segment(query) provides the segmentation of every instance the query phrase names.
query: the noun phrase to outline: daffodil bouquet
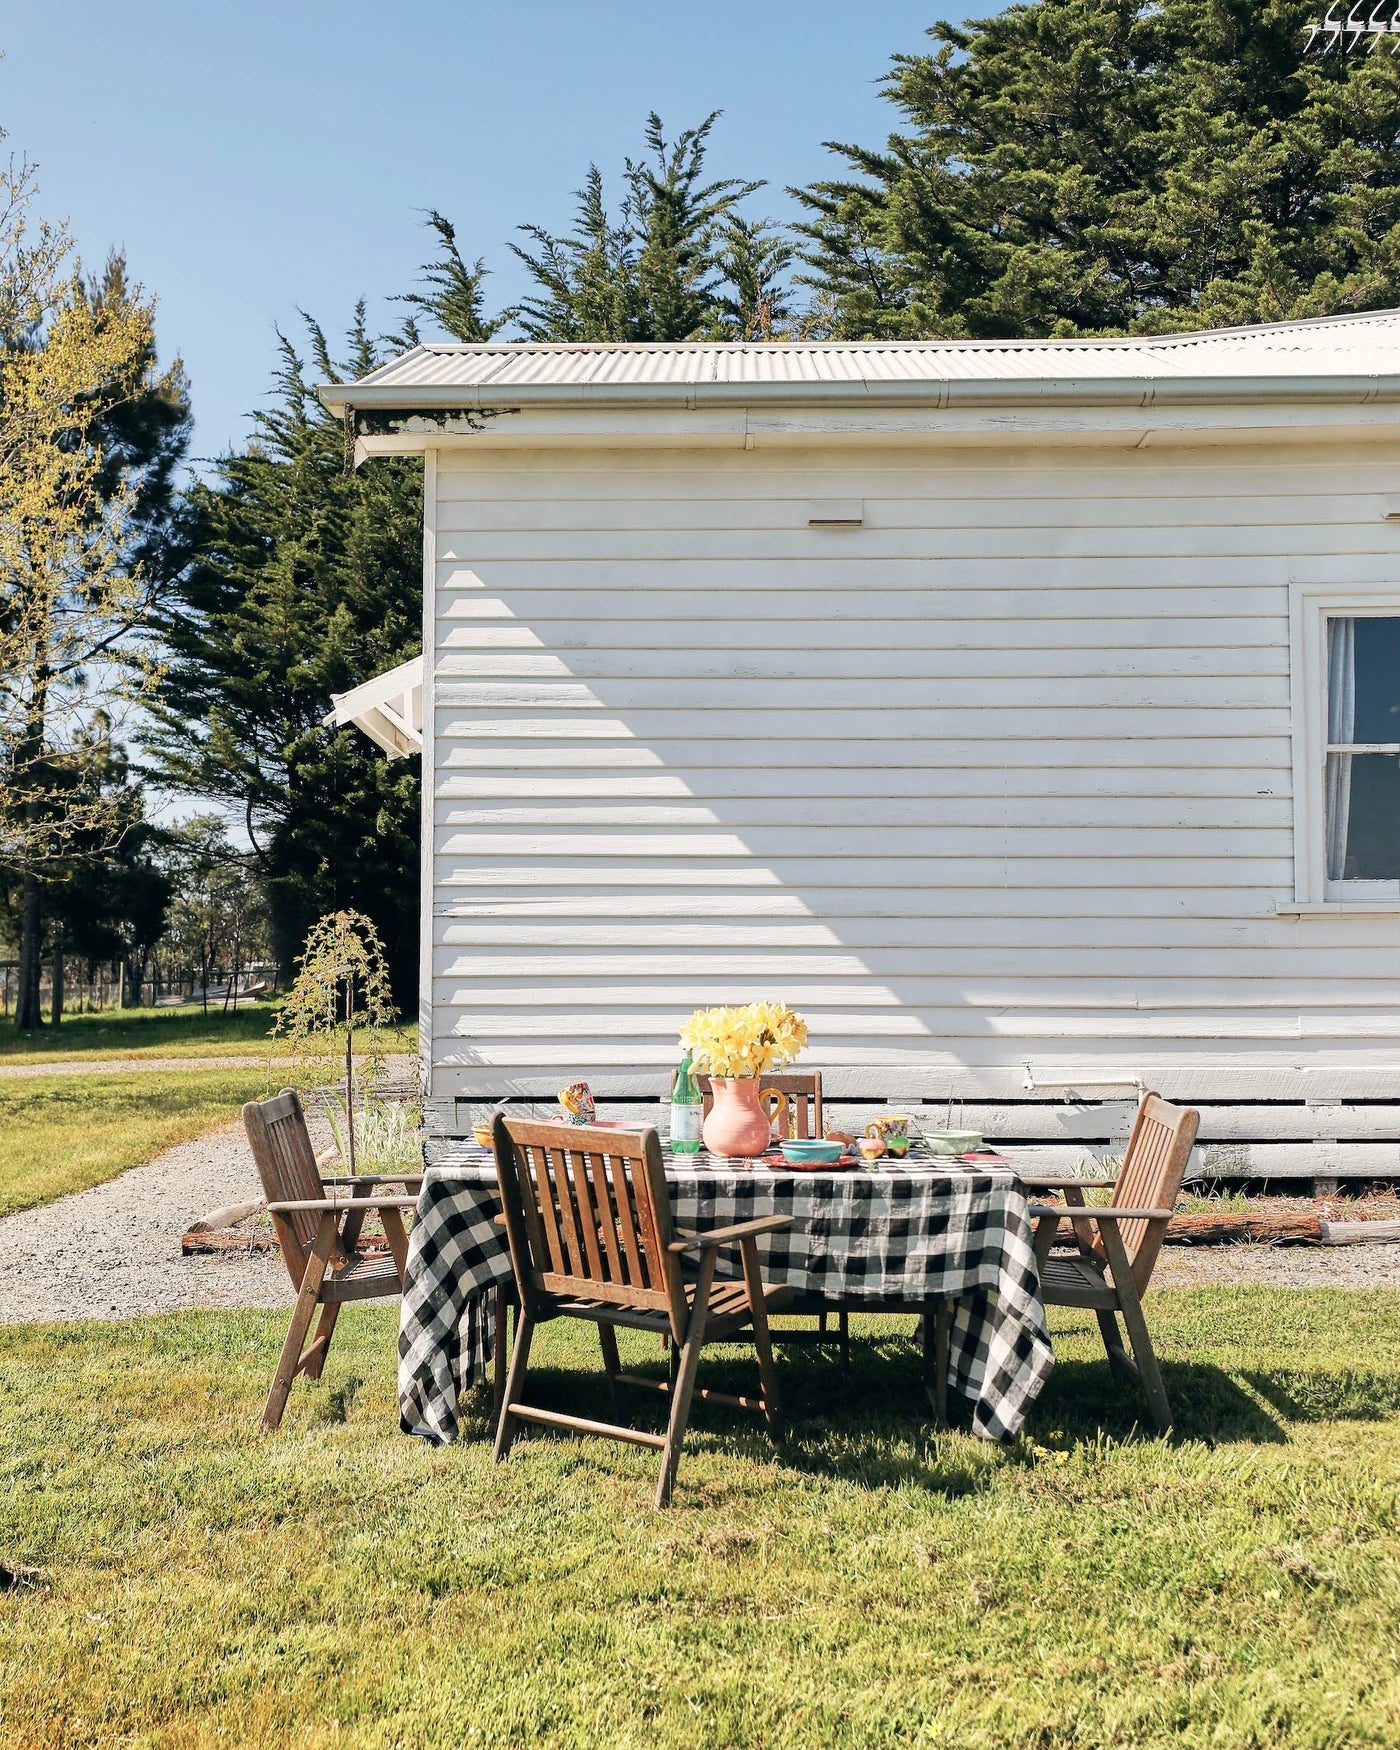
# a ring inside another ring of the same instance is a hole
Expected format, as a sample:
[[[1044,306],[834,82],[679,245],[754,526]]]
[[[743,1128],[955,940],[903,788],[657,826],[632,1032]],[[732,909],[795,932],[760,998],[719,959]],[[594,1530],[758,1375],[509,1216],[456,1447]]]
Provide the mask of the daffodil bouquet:
[[[694,1070],[725,1079],[755,1077],[776,1070],[793,1061],[808,1042],[806,1021],[781,1002],[755,1002],[739,1007],[718,1007],[696,1011],[680,1030],[680,1043],[691,1051]]]

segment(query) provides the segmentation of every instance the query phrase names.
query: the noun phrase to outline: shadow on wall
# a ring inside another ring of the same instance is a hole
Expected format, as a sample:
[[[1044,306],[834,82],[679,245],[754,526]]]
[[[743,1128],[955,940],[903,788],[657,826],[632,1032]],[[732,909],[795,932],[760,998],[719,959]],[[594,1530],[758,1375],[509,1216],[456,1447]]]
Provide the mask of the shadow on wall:
[[[1213,683],[1142,678],[1142,654],[1122,629],[1094,629],[1102,645],[1086,657],[1082,599],[1047,593],[1029,626],[996,590],[961,591],[957,620],[903,617],[918,600],[912,581],[888,589],[830,588],[794,633],[792,589],[753,588],[742,621],[707,609],[705,566],[669,566],[665,588],[643,597],[604,561],[569,560],[566,586],[538,583],[539,563],[464,570],[448,560],[436,659],[438,885],[434,945],[440,1062],[500,1068],[482,1091],[566,1068],[606,1079],[644,1070],[647,1092],[675,1057],[676,1026],[694,1006],[776,994],[803,1012],[834,1091],[878,1092],[878,1073],[950,1070],[1141,1056],[1164,1047],[1185,1062],[1200,1029],[1195,1013],[1171,1013],[1172,948],[1137,955],[1133,972],[1086,974],[1086,955],[1125,945],[1123,919],[1156,912],[1167,934],[1188,911],[1190,887],[1223,878],[1210,848],[1246,805],[1224,793],[1144,805],[1127,733],[1148,694],[1183,734]],[[1072,700],[1093,737],[1094,762],[1045,751]],[[998,668],[1000,709],[988,709],[989,681],[964,672],[976,638],[979,674]],[[1288,799],[1261,796],[1250,817],[1277,825]],[[1141,998],[1144,978],[1164,1000],[1149,1022]],[[1195,750],[1205,767],[1224,757],[1205,738]]]

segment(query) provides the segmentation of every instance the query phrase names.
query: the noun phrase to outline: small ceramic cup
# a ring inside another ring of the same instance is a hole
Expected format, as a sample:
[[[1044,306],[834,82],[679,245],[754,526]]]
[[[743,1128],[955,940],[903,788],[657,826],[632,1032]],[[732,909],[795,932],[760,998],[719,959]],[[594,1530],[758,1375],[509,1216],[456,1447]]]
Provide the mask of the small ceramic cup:
[[[894,1158],[901,1158],[907,1154],[910,1145],[909,1132],[910,1117],[904,1114],[880,1114],[867,1124],[865,1133],[867,1137],[879,1136],[887,1152]]]
[[[880,1134],[867,1134],[858,1139],[858,1145],[862,1158],[869,1164],[873,1164],[885,1154],[885,1140]]]

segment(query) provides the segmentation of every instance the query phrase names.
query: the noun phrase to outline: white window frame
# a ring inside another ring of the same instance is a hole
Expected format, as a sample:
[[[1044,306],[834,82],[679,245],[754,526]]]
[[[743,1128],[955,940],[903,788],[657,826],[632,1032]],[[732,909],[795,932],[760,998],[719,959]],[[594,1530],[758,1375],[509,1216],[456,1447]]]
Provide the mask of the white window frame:
[[[1326,820],[1324,778],[1327,725],[1327,656],[1326,623],[1329,617],[1400,617],[1400,585],[1353,589],[1337,585],[1294,584],[1290,590],[1290,682],[1292,729],[1295,865],[1294,903],[1277,907],[1288,914],[1367,915],[1400,913],[1400,880],[1330,882],[1326,875]]]

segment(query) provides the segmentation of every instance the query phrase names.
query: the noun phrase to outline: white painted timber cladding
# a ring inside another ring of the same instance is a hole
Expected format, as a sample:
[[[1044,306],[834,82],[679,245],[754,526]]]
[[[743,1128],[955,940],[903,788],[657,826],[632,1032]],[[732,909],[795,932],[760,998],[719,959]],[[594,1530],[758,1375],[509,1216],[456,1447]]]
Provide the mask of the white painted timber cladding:
[[[937,451],[440,450],[429,542],[437,581],[430,661],[432,888],[431,1092],[435,1100],[545,1094],[578,1074],[617,1094],[657,1092],[676,1056],[676,1027],[695,1005],[779,995],[804,1011],[833,1095],[935,1096],[987,1073],[1009,1093],[1027,1063],[1042,1083],[1063,1069],[1173,1082],[1229,1072],[1235,1096],[1277,1097],[1281,1072],[1354,1071],[1348,1092],[1393,1097],[1400,1040],[1400,917],[1279,917],[1293,890],[1288,590],[1304,581],[1400,590],[1400,524],[1384,521],[1384,499],[1400,482],[1400,449]],[[809,528],[811,501],[860,499],[862,528]]]

